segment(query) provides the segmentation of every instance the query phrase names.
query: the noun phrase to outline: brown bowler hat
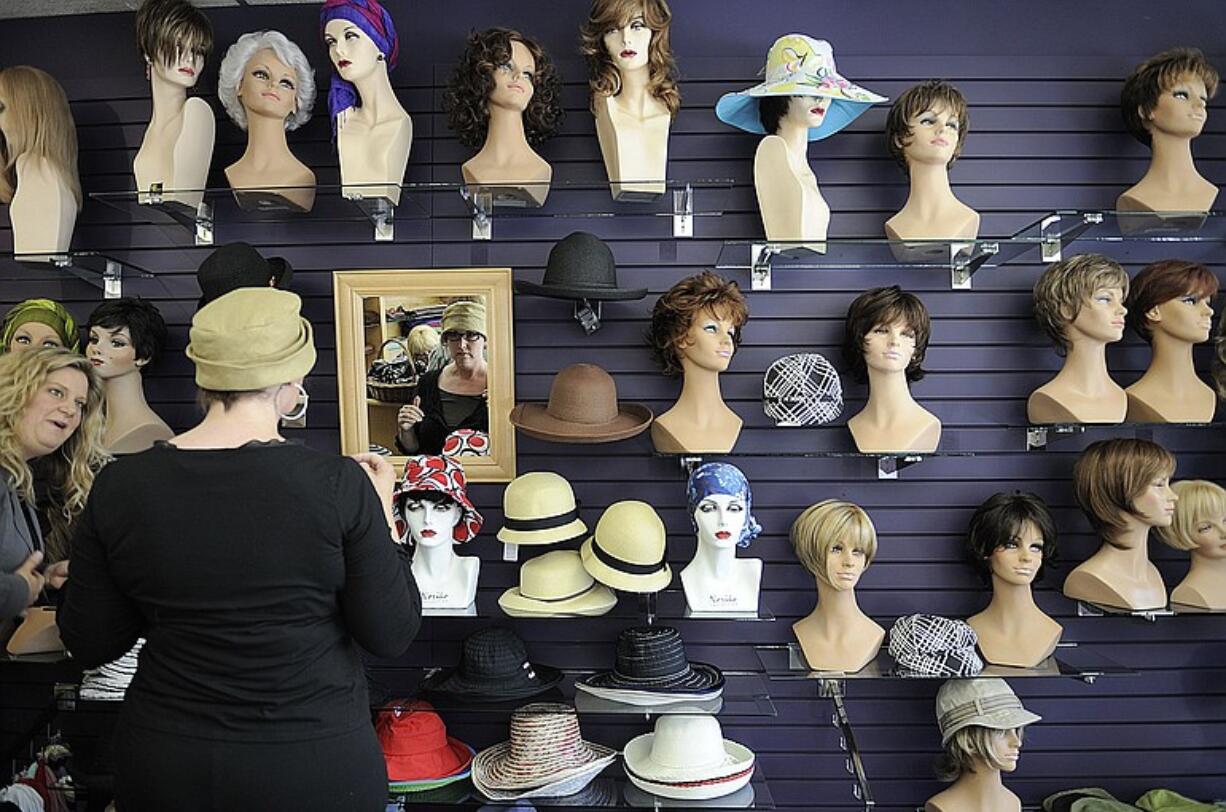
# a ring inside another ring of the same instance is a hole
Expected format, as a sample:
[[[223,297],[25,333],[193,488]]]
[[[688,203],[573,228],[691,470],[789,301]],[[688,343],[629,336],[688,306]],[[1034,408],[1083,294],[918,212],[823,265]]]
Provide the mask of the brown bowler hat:
[[[648,407],[635,403],[618,403],[615,381],[605,370],[593,364],[581,363],[568,366],[557,374],[551,386],[548,404],[530,403],[517,405],[510,414],[511,423],[527,435],[548,441],[578,443],[599,443],[616,441],[638,435],[650,425],[653,415]]]

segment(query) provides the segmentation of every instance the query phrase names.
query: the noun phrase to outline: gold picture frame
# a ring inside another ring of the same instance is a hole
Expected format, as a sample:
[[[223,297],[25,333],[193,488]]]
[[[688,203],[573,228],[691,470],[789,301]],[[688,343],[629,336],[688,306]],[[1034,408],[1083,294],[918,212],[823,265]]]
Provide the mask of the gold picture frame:
[[[487,407],[489,412],[489,456],[464,455],[456,458],[463,466],[467,479],[476,482],[507,482],[516,476],[516,436],[508,416],[515,405],[512,294],[511,268],[452,268],[414,270],[346,270],[333,273],[339,413],[342,452],[348,454],[368,451],[372,442],[372,423],[377,434],[386,433],[390,414],[393,435],[399,403],[382,402],[369,396],[367,375],[372,359],[382,351],[390,325],[388,312],[407,303],[422,302],[424,311],[436,312],[446,302],[468,299],[486,304]],[[394,445],[387,444],[393,451],[392,461],[401,472],[408,456],[396,454]],[[375,339],[380,339],[380,346],[371,351]]]

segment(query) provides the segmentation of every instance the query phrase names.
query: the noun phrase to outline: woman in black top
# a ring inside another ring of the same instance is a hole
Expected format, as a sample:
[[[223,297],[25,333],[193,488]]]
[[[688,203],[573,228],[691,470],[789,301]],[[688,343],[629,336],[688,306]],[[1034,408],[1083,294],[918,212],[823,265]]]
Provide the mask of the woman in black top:
[[[65,644],[84,667],[98,666],[126,652],[140,635],[147,639],[114,736],[116,805],[126,812],[149,810],[383,810],[387,791],[385,766],[371,724],[359,646],[381,656],[397,656],[408,647],[420,624],[420,599],[404,549],[392,541],[389,519],[394,470],[378,456],[359,455],[357,462],[284,442],[278,421],[306,410],[302,379],[316,361],[309,322],[299,316],[299,297],[269,288],[243,288],[222,296],[195,314],[188,349],[207,414],[198,426],[144,452],[119,459],[98,475],[74,540],[69,584],[58,622]]]
[[[401,407],[398,413],[398,432],[396,440],[398,451],[409,454],[440,454],[447,435],[459,429],[473,429],[488,433],[486,337],[486,311],[484,305],[477,302],[461,301],[448,304],[441,319],[442,339],[450,360],[445,366],[422,376],[414,402]]]

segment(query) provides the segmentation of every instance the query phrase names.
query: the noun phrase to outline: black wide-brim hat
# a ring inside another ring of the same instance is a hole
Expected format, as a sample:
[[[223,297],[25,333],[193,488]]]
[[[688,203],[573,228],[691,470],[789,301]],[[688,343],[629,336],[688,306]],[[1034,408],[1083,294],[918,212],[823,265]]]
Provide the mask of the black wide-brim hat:
[[[464,640],[460,665],[432,672],[422,681],[420,687],[423,691],[450,695],[475,701],[490,702],[528,698],[550,690],[561,682],[563,675],[559,669],[550,666],[529,662],[523,642],[510,630],[499,627],[492,627],[476,631]]]
[[[560,241],[551,249],[542,281],[538,283],[521,280],[514,282],[516,293],[562,299],[604,301],[637,300],[646,297],[647,288],[622,289],[617,285],[616,268],[611,251],[605,243],[594,235],[586,232],[574,232]]]
[[[644,626],[625,629],[618,637],[615,669],[598,673],[577,682],[576,688],[589,687],[604,691],[610,690],[644,692],[655,694],[707,694],[721,689],[726,681],[718,667],[705,663],[688,661],[680,635],[675,628],[661,626]]]
[[[247,242],[235,242],[219,246],[202,262],[197,271],[197,279],[202,291],[197,307],[202,307],[209,302],[235,289],[245,287],[268,287],[271,282],[273,287],[287,290],[294,272],[288,261],[280,257],[266,258]]]

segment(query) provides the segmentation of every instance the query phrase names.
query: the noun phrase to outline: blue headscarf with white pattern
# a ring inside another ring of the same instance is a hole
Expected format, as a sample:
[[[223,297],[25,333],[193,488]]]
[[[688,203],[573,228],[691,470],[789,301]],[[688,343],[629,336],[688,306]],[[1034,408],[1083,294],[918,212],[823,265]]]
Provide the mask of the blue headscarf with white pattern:
[[[698,526],[693,514],[701,501],[712,494],[719,494],[740,497],[744,503],[747,516],[737,543],[737,547],[748,547],[753,539],[759,535],[762,529],[752,514],[752,498],[749,484],[746,477],[740,469],[730,464],[719,462],[712,462],[701,465],[692,472],[687,483],[687,496],[688,512],[694,532],[698,533]]]

